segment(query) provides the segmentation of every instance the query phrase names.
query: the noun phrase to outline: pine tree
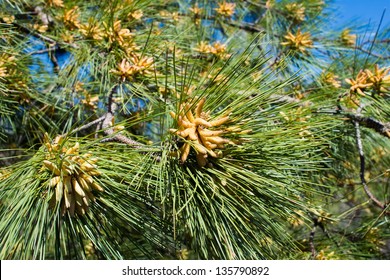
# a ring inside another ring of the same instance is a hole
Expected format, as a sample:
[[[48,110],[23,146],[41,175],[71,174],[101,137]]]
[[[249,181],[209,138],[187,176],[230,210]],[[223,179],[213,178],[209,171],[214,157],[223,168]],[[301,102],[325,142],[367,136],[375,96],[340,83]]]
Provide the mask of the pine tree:
[[[63,0],[0,1],[0,259],[390,259],[389,200],[390,176],[390,67],[390,26],[348,26],[341,30],[329,28],[334,13],[331,2],[318,0],[276,1],[183,1],[115,0],[85,1]]]

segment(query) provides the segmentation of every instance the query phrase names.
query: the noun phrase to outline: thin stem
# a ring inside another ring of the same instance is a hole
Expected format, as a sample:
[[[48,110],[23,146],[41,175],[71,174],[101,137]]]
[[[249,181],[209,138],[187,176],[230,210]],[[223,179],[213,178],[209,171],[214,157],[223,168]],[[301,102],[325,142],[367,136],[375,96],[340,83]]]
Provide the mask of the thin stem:
[[[58,44],[62,46],[69,46],[76,49],[80,48],[75,44],[73,43],[58,42],[55,40],[39,33],[38,31],[32,30],[28,28],[27,27],[15,22],[11,23],[22,31],[33,36],[38,38],[50,44],[50,45],[54,45],[54,46]]]
[[[136,141],[129,138],[125,136],[120,133],[115,133],[113,126],[113,121],[116,110],[117,112],[118,106],[113,100],[114,95],[119,85],[115,85],[108,96],[107,109],[107,113],[101,117],[71,131],[69,134],[72,134],[88,128],[94,125],[97,125],[97,129],[95,134],[95,138],[97,136],[97,132],[99,128],[103,130],[106,135],[111,137],[103,139],[101,142],[120,142],[132,146],[136,148],[142,148],[145,146],[141,143]]]
[[[15,22],[12,24],[17,27],[22,31],[32,35],[39,38],[40,39],[44,41],[54,45],[58,43],[55,40],[43,35],[38,32],[34,30],[32,30],[22,25]]]
[[[309,240],[311,252],[311,256],[313,260],[314,259],[316,255],[316,252],[314,242],[314,238],[317,226],[316,223],[315,223],[310,233]]]
[[[390,43],[390,39],[383,39],[381,40],[376,40],[375,43],[379,44],[380,43]],[[368,40],[360,44],[362,46],[367,44],[371,44],[374,43],[374,41],[372,40]]]
[[[92,121],[89,123],[77,128],[72,131],[71,131],[70,135],[71,134],[87,129],[92,126],[96,124],[98,124],[102,122],[105,118],[105,115],[101,117],[93,121]]]
[[[253,25],[246,24],[242,24],[232,21],[228,21],[224,23],[234,27],[238,27],[238,28],[249,32],[258,33],[264,32],[265,30],[259,27],[257,27]]]
[[[283,55],[283,51],[280,51],[276,56],[274,60],[273,61],[269,66],[271,68],[279,63],[282,55]]]
[[[390,138],[390,122],[384,123],[377,120],[371,117],[364,117],[358,114],[342,113],[342,108],[340,107],[335,111],[332,110],[328,111],[318,111],[315,113],[322,113],[335,115],[339,115],[350,120],[355,123],[356,122],[357,122],[362,126],[373,129],[375,131],[385,137]],[[291,103],[295,101],[292,99],[283,99],[283,101],[287,101]],[[276,97],[279,95],[271,95]]]
[[[45,53],[54,51],[58,50],[58,46],[54,46],[52,47],[51,47],[41,50],[34,51],[27,54],[28,55],[42,54]]]
[[[386,209],[386,205],[384,204],[376,198],[370,190],[368,186],[364,176],[365,172],[365,158],[364,154],[362,141],[361,137],[360,126],[359,121],[354,121],[356,133],[356,141],[358,149],[360,161],[360,179],[364,189],[367,195],[375,204],[376,205],[382,209]],[[385,214],[389,214],[390,212],[385,212]]]
[[[368,56],[370,56],[370,55],[376,57],[376,58],[385,59],[385,60],[390,59],[390,56],[383,56],[378,54],[372,53],[372,49],[371,47],[369,51],[359,46],[354,47],[358,50],[359,50],[369,55]]]
[[[55,72],[58,73],[60,69],[60,67],[57,59],[54,52],[49,52],[49,56],[53,64]]]
[[[350,114],[346,114],[346,116],[352,120],[355,124],[355,128],[356,126],[356,122],[361,125],[365,126],[365,127],[374,129],[375,131],[388,138],[390,138],[390,123],[383,123],[371,117],[363,117],[359,115]],[[359,131],[359,136],[360,134],[360,129]]]
[[[106,138],[104,142],[112,141],[119,142],[138,148],[142,148],[144,145],[141,143],[131,139],[125,136],[119,132],[119,133],[115,134],[115,132],[113,128],[113,123],[114,115],[118,108],[117,104],[113,101],[113,98],[116,91],[119,85],[115,85],[117,86],[114,86],[110,93],[108,97],[107,112],[104,117],[104,119],[102,122],[102,128],[104,132],[107,136],[113,136],[109,138]]]

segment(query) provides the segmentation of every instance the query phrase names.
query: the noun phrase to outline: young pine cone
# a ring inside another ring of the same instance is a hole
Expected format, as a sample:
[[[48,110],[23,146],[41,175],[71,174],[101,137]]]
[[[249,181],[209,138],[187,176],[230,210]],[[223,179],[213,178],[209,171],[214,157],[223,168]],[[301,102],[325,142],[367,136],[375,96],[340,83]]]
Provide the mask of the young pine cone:
[[[62,139],[57,137],[53,144],[46,142],[45,145],[48,149],[49,155],[47,159],[43,161],[43,169],[51,172],[52,176],[47,182],[48,187],[55,189],[55,196],[52,197],[52,202],[60,203],[62,215],[69,211],[70,215],[74,216],[75,211],[80,215],[84,215],[88,209],[91,201],[96,201],[92,191],[103,192],[103,188],[95,181],[94,177],[100,175],[96,165],[97,159],[91,158],[91,154],[86,154],[80,155],[78,141],[73,147],[66,149],[62,144]],[[53,155],[57,152],[57,156]]]
[[[195,107],[195,111],[192,112],[193,105],[186,103],[181,106],[179,115],[171,111],[170,113],[171,117],[177,120],[178,125],[178,129],[171,129],[168,131],[185,139],[185,142],[179,151],[181,162],[184,163],[187,159],[191,149],[191,147],[195,150],[197,162],[200,167],[206,166],[208,156],[215,158],[219,157],[222,151],[217,151],[217,149],[223,149],[226,144],[235,144],[227,139],[220,137],[225,133],[230,131],[227,129],[213,130],[211,129],[222,125],[229,121],[229,116],[223,116],[209,121],[209,114],[203,111],[203,106],[205,102],[205,98],[199,100]]]

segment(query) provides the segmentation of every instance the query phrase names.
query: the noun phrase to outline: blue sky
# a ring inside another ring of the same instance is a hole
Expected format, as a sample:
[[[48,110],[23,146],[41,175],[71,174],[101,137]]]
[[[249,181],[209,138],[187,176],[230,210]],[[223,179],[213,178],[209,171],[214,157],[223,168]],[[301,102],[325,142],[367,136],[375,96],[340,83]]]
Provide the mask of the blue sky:
[[[358,21],[355,23],[367,23],[371,18],[371,22],[379,23],[383,11],[386,7],[386,13],[384,19],[383,24],[390,25],[390,0],[334,0],[334,5],[338,7],[339,12],[340,16],[337,20],[337,23],[340,24],[356,19]]]

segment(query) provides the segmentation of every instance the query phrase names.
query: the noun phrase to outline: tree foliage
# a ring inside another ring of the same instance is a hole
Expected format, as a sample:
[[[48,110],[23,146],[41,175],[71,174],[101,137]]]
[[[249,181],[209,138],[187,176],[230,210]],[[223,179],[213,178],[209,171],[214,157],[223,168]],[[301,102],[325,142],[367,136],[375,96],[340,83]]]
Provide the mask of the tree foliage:
[[[343,29],[329,28],[334,13],[331,2],[318,0],[276,1],[185,1],[113,0],[89,1],[59,0],[1,1],[0,20],[0,259],[370,259],[389,259],[390,233],[389,221],[390,129],[390,67],[389,26],[348,26]]]

